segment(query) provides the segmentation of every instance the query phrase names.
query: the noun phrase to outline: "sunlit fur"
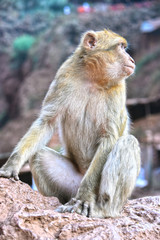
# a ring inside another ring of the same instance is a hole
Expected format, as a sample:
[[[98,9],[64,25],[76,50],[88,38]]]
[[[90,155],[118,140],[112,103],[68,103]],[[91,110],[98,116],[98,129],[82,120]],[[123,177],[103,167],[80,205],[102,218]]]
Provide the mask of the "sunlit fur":
[[[34,122],[29,130],[15,148],[10,158],[0,171],[0,176],[13,177],[18,180],[19,169],[29,159],[32,173],[38,188],[41,193],[48,196],[56,196],[63,204],[71,199],[68,204],[59,208],[58,211],[63,212],[76,212],[83,215],[93,217],[114,217],[119,215],[124,203],[133,190],[140,166],[140,154],[138,142],[133,136],[129,135],[129,118],[126,106],[126,85],[124,80],[134,72],[135,65],[134,61],[125,50],[127,42],[124,38],[109,30],[95,32],[91,30],[83,34],[79,45],[71,57],[64,62],[58,71],[43,102],[41,111],[38,119]],[[59,133],[63,148],[63,155],[45,147],[52,136],[56,125],[59,127]]]

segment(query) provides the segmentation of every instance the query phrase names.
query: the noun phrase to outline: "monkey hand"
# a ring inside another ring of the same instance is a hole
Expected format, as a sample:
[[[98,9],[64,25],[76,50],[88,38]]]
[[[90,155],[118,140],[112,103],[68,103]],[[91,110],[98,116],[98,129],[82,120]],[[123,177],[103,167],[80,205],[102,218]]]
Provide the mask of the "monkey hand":
[[[8,160],[3,166],[4,167],[0,168],[0,177],[4,177],[8,178],[12,177],[16,180],[19,180],[18,173],[19,173],[19,169],[17,164],[18,160],[18,158],[17,154],[15,154],[11,156]]]

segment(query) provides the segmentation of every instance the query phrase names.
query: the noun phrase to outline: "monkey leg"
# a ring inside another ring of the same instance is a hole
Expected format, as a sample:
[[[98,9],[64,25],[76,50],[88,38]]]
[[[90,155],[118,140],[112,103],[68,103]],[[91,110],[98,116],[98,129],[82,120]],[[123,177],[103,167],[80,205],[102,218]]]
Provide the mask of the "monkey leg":
[[[82,176],[77,170],[70,160],[67,158],[61,155],[55,151],[47,147],[45,147],[30,160],[30,165],[31,171],[37,187],[40,192],[41,193],[46,196],[53,196],[57,197],[60,201],[63,204],[70,200],[70,199],[76,195],[79,186],[82,178]]]
[[[136,182],[136,179],[139,173],[140,169],[140,150],[138,142],[136,138],[131,135],[123,136],[118,140],[113,149],[108,156],[108,158],[104,166],[102,173],[100,185],[99,192],[98,200],[94,210],[92,212],[92,217],[115,217],[119,215],[126,200],[131,194]]]

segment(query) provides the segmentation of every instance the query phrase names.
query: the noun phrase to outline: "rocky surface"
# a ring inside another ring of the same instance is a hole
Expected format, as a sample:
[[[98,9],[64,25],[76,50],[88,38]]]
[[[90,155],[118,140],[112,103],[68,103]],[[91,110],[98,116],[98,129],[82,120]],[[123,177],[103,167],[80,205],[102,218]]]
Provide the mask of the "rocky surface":
[[[109,218],[107,219],[91,219],[75,214],[65,213],[63,214],[55,212],[54,210],[59,204],[58,200],[53,197],[44,197],[37,192],[33,191],[29,186],[21,182],[14,182],[16,181],[0,178],[0,240],[22,240],[28,240],[32,239],[41,240],[59,239],[63,240],[74,239],[90,239],[99,240],[103,239],[110,240],[120,240],[124,239],[127,240],[131,239],[138,240],[149,240],[160,239],[160,197],[148,197],[130,201],[126,204],[122,213],[121,217],[114,219]]]

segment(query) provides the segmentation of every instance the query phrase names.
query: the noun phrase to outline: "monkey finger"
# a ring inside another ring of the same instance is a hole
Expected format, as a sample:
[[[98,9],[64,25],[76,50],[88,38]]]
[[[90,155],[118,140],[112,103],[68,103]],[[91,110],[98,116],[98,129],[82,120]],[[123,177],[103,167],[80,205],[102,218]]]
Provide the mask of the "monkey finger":
[[[70,212],[71,213],[73,209],[73,206],[71,205],[68,206],[63,209],[63,212]]]
[[[89,218],[92,217],[93,207],[94,209],[94,203],[92,202],[91,201],[88,213],[88,216]]]
[[[72,211],[71,210],[72,214],[74,212],[80,213],[79,212],[81,213],[82,209],[82,201],[81,200],[77,200],[77,201],[74,205]]]
[[[65,204],[65,206],[72,205],[74,205],[75,204],[77,200],[74,198],[73,197],[70,201]]]
[[[12,173],[13,178],[17,181],[19,180],[19,177],[17,172],[13,171],[13,175]]]
[[[53,211],[55,211],[60,213],[64,212],[63,211],[64,206],[62,206],[64,205],[60,206]]]
[[[67,212],[71,212],[73,208],[73,206],[69,205],[67,206],[63,205],[54,210],[57,212],[62,213]]]
[[[82,213],[80,213],[84,216],[88,217],[89,215],[90,206],[89,202],[86,201],[85,203],[84,201]]]

